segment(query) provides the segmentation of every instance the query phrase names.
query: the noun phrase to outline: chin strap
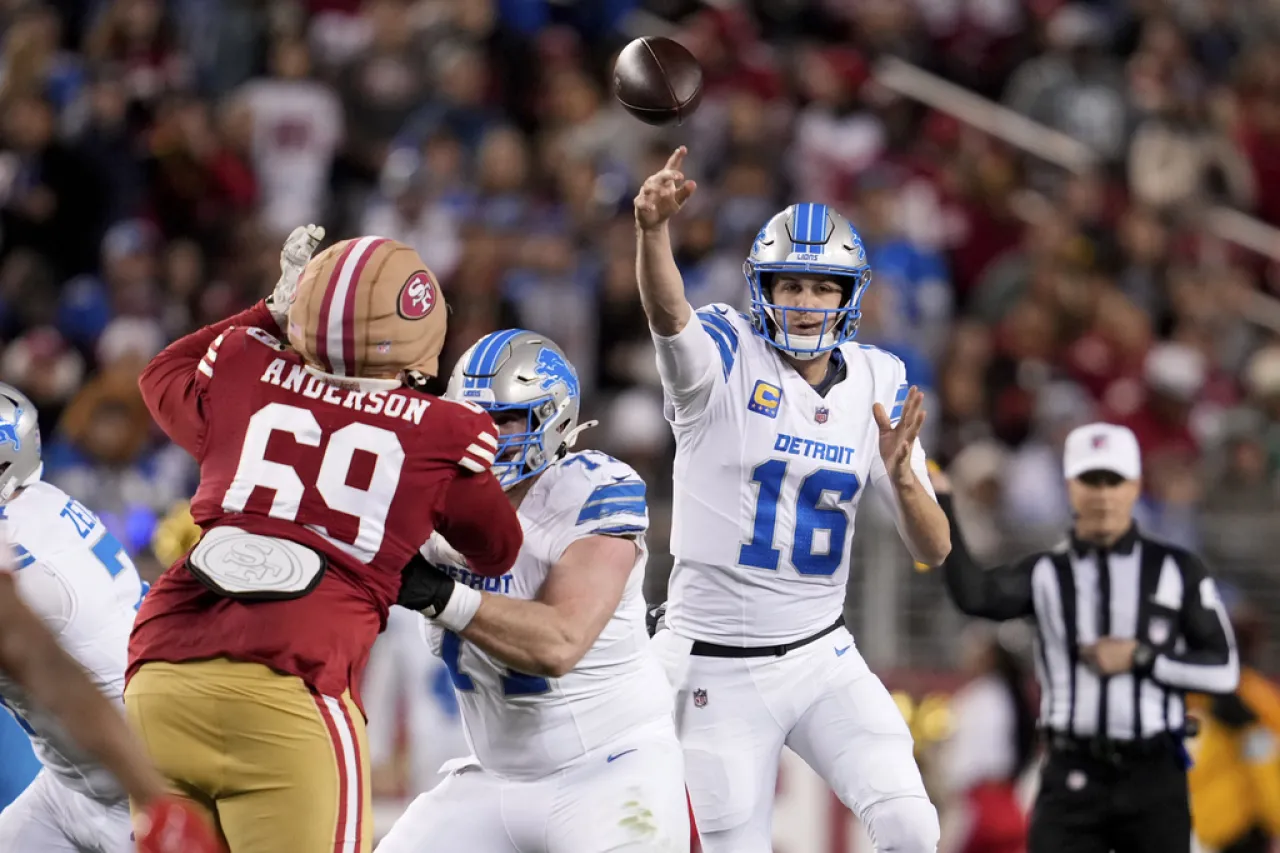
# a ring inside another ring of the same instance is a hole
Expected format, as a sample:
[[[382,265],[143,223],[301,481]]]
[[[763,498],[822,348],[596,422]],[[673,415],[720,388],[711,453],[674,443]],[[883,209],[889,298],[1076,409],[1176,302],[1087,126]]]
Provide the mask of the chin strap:
[[[564,446],[569,449],[573,448],[579,435],[584,431],[599,424],[598,420],[590,420],[579,425],[568,432],[565,437]]]

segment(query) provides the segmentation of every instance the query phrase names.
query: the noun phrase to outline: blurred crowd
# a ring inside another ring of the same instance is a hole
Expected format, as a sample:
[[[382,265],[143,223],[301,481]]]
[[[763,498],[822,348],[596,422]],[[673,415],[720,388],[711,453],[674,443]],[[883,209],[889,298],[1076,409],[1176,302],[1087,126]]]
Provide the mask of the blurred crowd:
[[[701,187],[675,226],[676,254],[693,303],[746,301],[741,264],[753,235],[773,211],[796,199],[833,203],[861,229],[874,269],[858,340],[894,351],[931,398],[927,448],[950,467],[970,540],[980,558],[998,560],[1058,534],[1068,518],[1057,455],[1064,432],[1085,419],[1107,418],[1135,428],[1146,452],[1145,525],[1155,534],[1202,549],[1229,581],[1270,591],[1269,557],[1280,545],[1280,340],[1251,300],[1280,290],[1280,265],[1202,232],[1196,215],[1219,204],[1280,226],[1280,3],[1275,0],[766,0],[709,4],[673,0],[0,0],[0,377],[25,390],[41,408],[49,478],[97,509],[145,564],[161,519],[194,488],[195,467],[151,426],[134,381],[143,363],[174,337],[244,306],[271,289],[281,240],[296,223],[322,222],[334,236],[373,232],[412,243],[438,274],[453,310],[444,366],[484,332],[514,324],[554,337],[578,366],[595,428],[583,440],[628,459],[649,478],[660,532],[672,441],[661,415],[654,359],[635,287],[631,197],[676,143],[690,146],[686,169]],[[892,54],[1088,145],[1094,166],[1066,171],[894,92],[877,80],[877,61]],[[632,119],[609,97],[612,56],[631,36],[668,33],[686,43],[705,65],[702,108],[681,127],[651,128]]]

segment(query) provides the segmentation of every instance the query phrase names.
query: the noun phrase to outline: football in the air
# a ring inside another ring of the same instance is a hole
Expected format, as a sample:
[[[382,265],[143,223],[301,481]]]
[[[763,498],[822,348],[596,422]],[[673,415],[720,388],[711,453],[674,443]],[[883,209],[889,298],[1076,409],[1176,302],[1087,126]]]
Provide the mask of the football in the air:
[[[643,122],[653,125],[663,125],[673,122],[680,123],[694,112],[702,96],[703,78],[701,66],[686,48],[673,40],[661,37],[647,37],[634,40],[624,47],[617,58],[614,71],[614,94],[625,109]]]

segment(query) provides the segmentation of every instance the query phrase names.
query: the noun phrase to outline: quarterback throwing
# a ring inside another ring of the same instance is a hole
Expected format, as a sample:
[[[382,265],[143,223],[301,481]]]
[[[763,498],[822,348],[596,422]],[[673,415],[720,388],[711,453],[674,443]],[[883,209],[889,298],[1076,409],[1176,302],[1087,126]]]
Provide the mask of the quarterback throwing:
[[[682,174],[683,147],[645,183],[635,201],[640,292],[656,346],[667,416],[675,433],[673,556],[665,629],[654,640],[676,690],[677,727],[686,759],[687,785],[702,844],[707,853],[770,853],[772,806],[779,755],[784,744],[799,754],[861,819],[881,853],[935,853],[939,826],[913,757],[912,736],[887,690],[862,659],[841,619],[856,508],[867,490],[888,503],[909,551],[921,562],[938,565],[951,548],[947,523],[928,484],[925,454],[917,438],[924,416],[920,391],[908,386],[904,364],[886,351],[855,343],[861,299],[872,278],[862,241],[848,220],[824,204],[793,204],[764,223],[744,267],[751,298],[749,315],[718,304],[692,309],[673,257],[666,224],[697,188]]]

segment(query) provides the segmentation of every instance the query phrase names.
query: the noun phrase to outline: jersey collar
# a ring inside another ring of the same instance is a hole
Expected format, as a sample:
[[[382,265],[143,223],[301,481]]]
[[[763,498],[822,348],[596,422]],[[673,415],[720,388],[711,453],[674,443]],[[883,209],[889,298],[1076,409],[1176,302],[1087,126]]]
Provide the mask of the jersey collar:
[[[814,388],[820,397],[825,397],[832,387],[845,379],[847,375],[847,363],[842,351],[838,347],[831,352],[826,375]]]
[[[1139,538],[1139,533],[1136,523],[1132,523],[1127,531],[1109,548],[1101,548],[1097,545],[1080,540],[1073,531],[1071,535],[1071,549],[1081,558],[1091,552],[1104,551],[1109,554],[1126,555],[1131,554]]]

